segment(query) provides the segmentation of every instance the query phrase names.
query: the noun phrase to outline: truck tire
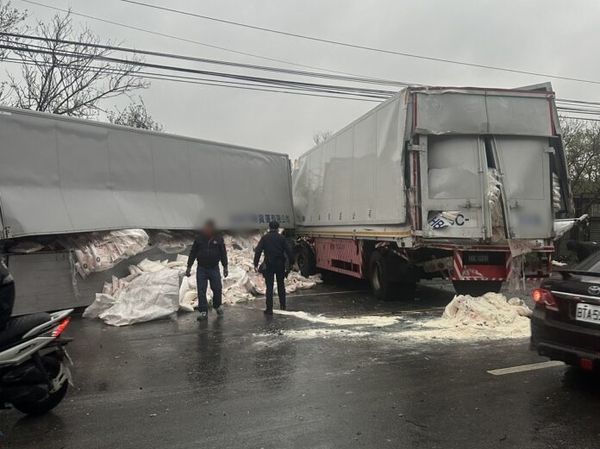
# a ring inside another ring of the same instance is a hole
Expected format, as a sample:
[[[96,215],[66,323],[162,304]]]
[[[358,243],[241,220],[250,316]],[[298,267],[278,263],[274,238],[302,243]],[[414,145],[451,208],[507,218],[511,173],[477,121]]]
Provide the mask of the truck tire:
[[[417,282],[412,280],[410,281],[397,281],[398,273],[392,272],[392,268],[389,264],[391,263],[389,258],[379,251],[374,251],[371,256],[369,267],[369,279],[373,293],[377,298],[385,301],[389,301],[398,299],[405,300],[414,300],[416,294]]]
[[[307,277],[316,274],[316,260],[314,252],[310,246],[305,243],[300,243],[296,248],[296,263],[300,272],[302,276]]]
[[[502,281],[453,281],[454,288],[457,294],[466,295],[477,296],[481,296],[486,293],[490,292],[497,293],[499,292],[502,286]]]
[[[376,298],[386,301],[394,300],[394,286],[390,279],[388,265],[387,267],[386,259],[382,253],[378,251],[374,251],[370,257],[369,270],[369,280],[372,290],[372,291]]]

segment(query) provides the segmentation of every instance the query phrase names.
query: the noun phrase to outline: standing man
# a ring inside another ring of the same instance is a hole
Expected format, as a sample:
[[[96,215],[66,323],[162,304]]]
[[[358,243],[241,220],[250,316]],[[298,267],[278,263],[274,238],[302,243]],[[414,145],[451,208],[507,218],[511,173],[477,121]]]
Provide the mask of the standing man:
[[[186,276],[190,277],[193,264],[197,259],[197,276],[198,308],[200,315],[197,320],[200,321],[207,318],[208,310],[208,304],[206,295],[208,282],[213,293],[213,307],[216,311],[218,315],[223,315],[222,300],[222,289],[221,276],[218,264],[221,263],[223,267],[223,275],[226,279],[228,275],[228,263],[226,250],[223,238],[216,231],[216,226],[214,220],[207,220],[193,244],[189,255]]]
[[[278,233],[279,223],[272,220],[269,224],[269,232],[262,237],[255,250],[254,266],[257,271],[262,252],[264,252],[265,258],[264,262],[265,268],[263,272],[266,284],[266,310],[263,312],[268,315],[273,315],[273,296],[274,278],[276,278],[280,305],[280,310],[286,310],[286,302],[285,279],[288,268],[293,263],[293,253],[284,236]]]

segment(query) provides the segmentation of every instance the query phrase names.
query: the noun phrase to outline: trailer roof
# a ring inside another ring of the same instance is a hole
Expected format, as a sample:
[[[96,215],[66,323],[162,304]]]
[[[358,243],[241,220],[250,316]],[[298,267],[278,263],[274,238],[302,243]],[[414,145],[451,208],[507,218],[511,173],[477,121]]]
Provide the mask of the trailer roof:
[[[10,115],[15,114],[32,116],[44,119],[60,121],[79,124],[86,126],[91,126],[108,129],[114,129],[123,130],[128,132],[172,138],[194,142],[222,146],[232,149],[238,149],[244,151],[249,151],[283,156],[288,157],[287,153],[241,146],[242,145],[231,144],[224,142],[208,140],[166,132],[162,132],[130,127],[121,125],[67,116],[12,107],[0,106],[0,115]]]
[[[512,88],[495,88],[468,86],[433,86],[421,85],[409,86],[402,89],[391,97],[382,102],[366,113],[334,133],[328,140],[342,133],[355,125],[366,117],[385,107],[392,102],[397,101],[406,94],[410,94],[415,93],[436,95],[449,93],[478,95],[527,97],[536,98],[546,98],[553,101],[555,96],[551,83],[547,82],[534,85]],[[326,141],[312,147],[298,157],[303,158],[327,142]],[[554,126],[558,127],[558,118],[554,109],[553,113],[556,117],[553,117]]]

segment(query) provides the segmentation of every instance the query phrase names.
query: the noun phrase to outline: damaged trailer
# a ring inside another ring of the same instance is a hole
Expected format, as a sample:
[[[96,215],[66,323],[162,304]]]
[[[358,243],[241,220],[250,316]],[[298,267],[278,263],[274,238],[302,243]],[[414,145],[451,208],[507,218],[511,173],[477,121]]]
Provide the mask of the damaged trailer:
[[[230,231],[265,229],[269,220],[276,219],[287,229],[294,226],[291,190],[290,162],[287,155],[221,143],[12,108],[0,108],[0,247],[17,282],[16,310],[21,313],[90,304],[104,283],[113,274],[120,276],[127,274],[127,261],[104,272],[84,279],[75,269],[77,258],[69,245],[57,245],[53,241],[64,241],[66,236],[97,238],[88,233],[136,229],[183,232],[196,229],[208,218],[215,219],[220,228]],[[42,242],[44,249],[28,254],[14,254],[6,250],[26,241]],[[158,248],[152,248],[153,256],[165,258]]]
[[[408,87],[300,157],[293,174],[293,191],[298,240],[298,263],[304,275],[327,270],[369,280],[378,297],[413,296],[418,279],[440,277],[453,281],[456,291],[475,295],[498,290],[506,279],[529,279],[547,276],[550,272],[554,238],[573,225],[572,197],[568,180],[564,147],[551,84],[515,89]]]

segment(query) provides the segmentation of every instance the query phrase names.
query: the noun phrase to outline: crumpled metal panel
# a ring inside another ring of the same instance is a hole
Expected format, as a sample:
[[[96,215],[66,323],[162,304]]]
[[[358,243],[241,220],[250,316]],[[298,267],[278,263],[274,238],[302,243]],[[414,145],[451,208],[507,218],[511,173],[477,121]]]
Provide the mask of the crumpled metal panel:
[[[528,239],[551,238],[553,234],[553,219],[550,165],[547,138],[503,136],[495,139],[495,143],[499,160],[499,168],[503,171],[502,181],[504,188],[505,198],[508,208],[508,225],[512,239]]]
[[[406,222],[406,201],[404,189],[404,142],[406,118],[406,89],[357,120],[299,158],[293,178],[294,204],[297,224],[305,226],[322,226],[376,224],[400,224]]]
[[[195,229],[208,217],[216,219],[219,226],[225,229],[242,229],[263,228],[270,219],[278,219],[285,228],[294,226],[288,155],[250,149],[218,143],[15,109],[0,108],[0,203],[2,224],[11,237],[130,228],[163,229]]]
[[[479,134],[543,136],[550,136],[554,135],[551,100],[547,93],[539,94],[513,91],[508,92],[475,89],[471,90],[433,90],[416,93],[416,122],[415,133],[439,135],[448,134]]]

